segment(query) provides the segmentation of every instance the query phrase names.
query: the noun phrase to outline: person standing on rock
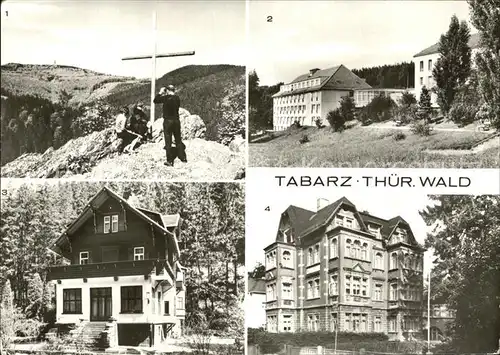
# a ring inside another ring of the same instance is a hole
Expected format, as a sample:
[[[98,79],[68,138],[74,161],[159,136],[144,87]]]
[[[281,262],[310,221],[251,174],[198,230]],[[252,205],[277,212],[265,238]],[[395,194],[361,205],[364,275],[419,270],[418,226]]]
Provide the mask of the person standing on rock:
[[[176,157],[178,157],[183,162],[187,162],[185,150],[185,146],[182,142],[180,122],[179,118],[180,98],[175,93],[175,87],[169,84],[167,88],[163,87],[160,89],[159,94],[155,97],[153,102],[156,104],[163,104],[163,118],[164,120],[163,125],[165,145],[166,155],[167,160],[164,164],[168,166],[172,166]],[[172,135],[174,136],[175,142],[175,149],[172,145]]]

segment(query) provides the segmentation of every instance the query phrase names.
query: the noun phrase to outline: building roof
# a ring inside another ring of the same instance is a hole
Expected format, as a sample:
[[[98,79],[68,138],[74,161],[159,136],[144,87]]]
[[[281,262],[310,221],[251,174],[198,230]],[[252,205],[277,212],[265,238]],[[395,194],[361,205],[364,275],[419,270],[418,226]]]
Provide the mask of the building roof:
[[[98,208],[109,198],[112,198],[116,200],[122,205],[142,219],[153,227],[161,232],[172,236],[177,253],[181,254],[180,251],[175,233],[173,233],[166,228],[171,226],[164,226],[157,222],[150,216],[147,214],[156,214],[156,212],[143,209],[137,208],[130,204],[123,198],[109,188],[104,186],[90,201],[78,217],[71,222],[63,233],[53,241],[49,247],[53,250],[57,252],[57,250],[60,246],[68,242],[68,235],[70,235],[79,229],[87,220],[93,216],[93,209]]]
[[[439,43],[435,43],[435,44],[421,51],[414,55],[414,57],[416,57],[428,55],[436,53],[440,52],[439,51]],[[471,34],[468,44],[470,48],[475,49],[473,48],[478,48],[480,45],[480,37],[479,33],[474,33],[476,34]]]
[[[315,79],[320,78],[320,85],[303,88],[295,89],[291,91],[279,92],[272,96],[276,97],[292,95],[310,92],[322,90],[349,90],[368,89],[373,88],[363,80],[346,67],[341,64],[341,65],[321,70],[318,70],[311,75],[309,73],[303,74],[297,77],[291,82],[286,85],[295,83],[310,79]]]
[[[258,294],[266,294],[266,281],[263,279],[258,279],[250,277],[248,277],[248,293],[251,294],[257,293]]]
[[[390,219],[385,219],[378,217],[372,215],[366,211],[358,212],[355,205],[344,196],[336,201],[315,212],[292,205],[287,208],[283,214],[288,214],[291,226],[294,230],[294,235],[298,238],[303,238],[316,230],[327,225],[339,210],[341,206],[349,206],[354,212],[354,216],[358,218],[361,227],[361,231],[369,233],[366,224],[371,223],[375,224],[381,227],[380,231],[383,239],[388,240],[395,230],[398,225],[402,224],[408,228],[413,244],[420,247],[416,241],[409,225],[401,216],[397,216]]]

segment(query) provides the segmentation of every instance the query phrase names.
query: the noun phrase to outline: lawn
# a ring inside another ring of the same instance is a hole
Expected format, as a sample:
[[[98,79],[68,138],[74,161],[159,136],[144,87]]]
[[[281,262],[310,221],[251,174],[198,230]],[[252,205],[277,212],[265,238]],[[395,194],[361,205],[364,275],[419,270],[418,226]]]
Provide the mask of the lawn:
[[[409,130],[387,129],[374,129],[367,127],[355,126],[340,133],[332,132],[328,126],[321,129],[314,127],[303,127],[299,129],[290,129],[277,135],[274,139],[261,143],[250,143],[249,148],[249,165],[255,167],[308,167],[393,168],[494,168],[499,166],[499,151],[498,147],[489,148],[479,153],[472,153],[468,150],[476,143],[492,134],[491,132],[460,131],[433,131],[430,136],[424,137],[416,135]],[[401,131],[406,137],[400,140],[395,140],[394,135]],[[302,144],[298,142],[305,134],[309,139],[308,143]]]

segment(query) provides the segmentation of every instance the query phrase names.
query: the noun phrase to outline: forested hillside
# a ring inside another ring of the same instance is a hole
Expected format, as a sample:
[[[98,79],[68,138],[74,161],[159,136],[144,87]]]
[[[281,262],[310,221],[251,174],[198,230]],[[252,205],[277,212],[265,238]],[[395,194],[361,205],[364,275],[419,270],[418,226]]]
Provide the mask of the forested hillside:
[[[2,107],[1,126],[2,154],[1,161],[2,165],[25,153],[42,153],[49,147],[58,148],[71,139],[110,127],[120,106],[133,104],[142,101],[149,111],[150,93],[150,83],[131,78],[113,77],[77,68],[60,66],[56,67],[19,65],[2,66]],[[157,82],[157,88],[171,83],[176,86],[181,100],[181,107],[201,117],[207,128],[206,139],[226,144],[237,134],[243,133],[245,121],[245,67],[228,65],[192,65],[177,69],[161,77]],[[82,97],[81,90],[68,86],[71,75],[85,78],[85,89],[94,93]],[[161,107],[157,106],[156,116],[161,117]],[[51,95],[43,95],[47,88]],[[38,82],[31,90],[33,80]],[[47,70],[57,71],[55,75]]]
[[[362,78],[365,79],[368,84],[375,88],[397,88],[401,89],[414,87],[414,62],[404,62],[396,64],[371,67],[364,67],[360,69],[353,69],[352,72]]]
[[[207,319],[211,328],[227,333],[243,335],[243,317],[238,305],[244,291],[243,273],[238,272],[244,267],[244,190],[239,184],[182,184],[138,183],[108,183],[108,187],[127,199],[134,195],[139,207],[170,214],[179,213],[183,219],[180,238],[181,264],[187,268],[186,280],[187,290],[186,308],[187,312],[187,322],[201,318]],[[1,199],[0,289],[8,278],[17,297],[16,303],[28,317],[41,317],[42,311],[33,316],[29,309],[50,309],[46,303],[48,297],[32,298],[32,280],[40,278],[45,285],[46,266],[54,263],[54,257],[45,249],[82,210],[92,196],[102,188],[102,184],[87,182],[48,182],[40,185],[28,184],[13,187],[12,182],[1,187],[7,192]]]

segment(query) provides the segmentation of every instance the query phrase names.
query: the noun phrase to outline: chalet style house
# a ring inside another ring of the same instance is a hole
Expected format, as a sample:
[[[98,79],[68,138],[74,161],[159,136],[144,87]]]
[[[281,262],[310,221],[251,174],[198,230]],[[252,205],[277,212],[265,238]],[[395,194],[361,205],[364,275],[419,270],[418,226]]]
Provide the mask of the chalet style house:
[[[179,262],[180,251],[178,244],[181,220],[179,215],[166,215],[133,206],[105,186],[88,203],[81,213],[49,247],[63,258],[64,265],[49,267],[48,278],[55,286],[56,302],[56,324],[61,325],[85,324],[97,337],[107,332],[110,346],[123,345],[135,345],[156,346],[166,338],[179,336],[183,331],[185,315],[185,288],[183,280],[183,268]]]
[[[379,332],[387,334],[390,339],[412,338],[422,333],[423,247],[417,243],[410,227],[404,219],[398,216],[388,220],[376,217],[366,212],[359,212],[354,204],[344,197],[330,204],[318,199],[318,208],[316,212],[291,205],[282,214],[275,242],[265,248],[266,286],[266,328],[271,332],[326,331],[365,332]]]
[[[337,66],[325,69],[312,69],[307,73],[299,75],[291,82],[280,86],[280,91],[273,96],[273,130],[278,131],[285,130],[295,122],[308,126],[315,126],[317,119],[324,124],[329,112],[339,107],[343,96],[352,97],[356,107],[366,106],[376,96],[381,95],[388,96],[396,100],[400,97],[405,90],[399,89],[376,89],[372,87],[342,64]]]
[[[436,43],[422,50],[413,56],[415,63],[415,95],[418,102],[420,99],[420,95],[423,86],[430,90],[436,85],[433,78],[433,70],[441,54],[439,52],[439,43]],[[474,34],[471,34],[468,44],[471,49],[472,59],[472,65],[474,62],[474,56],[480,47],[480,37],[478,33]],[[437,94],[431,91],[431,104],[436,107],[438,106],[437,101]]]

